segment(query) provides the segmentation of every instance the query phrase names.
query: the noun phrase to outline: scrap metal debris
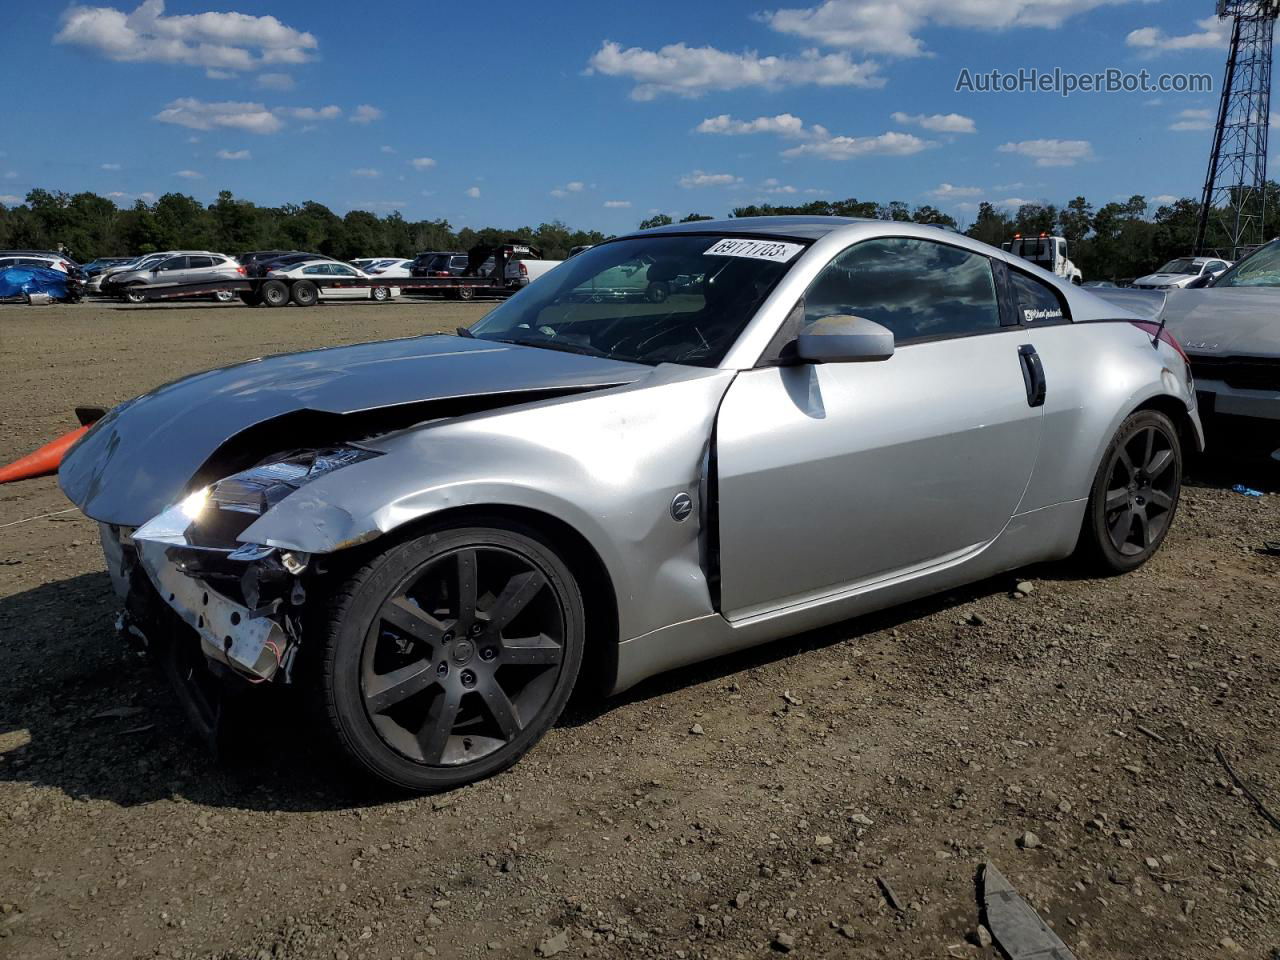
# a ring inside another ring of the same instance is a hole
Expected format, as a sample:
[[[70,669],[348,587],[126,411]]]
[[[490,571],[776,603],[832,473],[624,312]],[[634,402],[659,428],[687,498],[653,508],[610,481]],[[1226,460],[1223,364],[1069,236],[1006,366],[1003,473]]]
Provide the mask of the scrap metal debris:
[[[1226,757],[1221,746],[1216,746],[1215,753],[1217,758],[1240,791],[1252,802],[1262,816],[1276,829],[1280,831],[1280,817],[1275,816],[1271,811],[1256,794],[1249,784],[1239,777]]]
[[[905,908],[887,879],[883,877],[876,877],[876,880],[881,889],[887,904],[894,910],[900,913],[905,912]]]
[[[1009,882],[992,863],[985,863],[982,872],[982,894],[987,926],[994,941],[1011,960],[1076,960],[1071,951],[1025,900],[1014,890]]]

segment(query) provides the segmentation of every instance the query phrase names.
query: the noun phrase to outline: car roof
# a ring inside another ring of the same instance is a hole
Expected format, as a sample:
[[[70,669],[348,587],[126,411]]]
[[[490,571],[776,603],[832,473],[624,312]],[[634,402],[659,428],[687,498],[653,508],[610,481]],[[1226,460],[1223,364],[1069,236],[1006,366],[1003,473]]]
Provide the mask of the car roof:
[[[794,237],[798,239],[817,240],[839,229],[861,223],[877,222],[869,218],[828,217],[820,216],[761,216],[714,220],[694,221],[686,223],[673,224],[638,232],[648,235],[658,233],[723,233]]]

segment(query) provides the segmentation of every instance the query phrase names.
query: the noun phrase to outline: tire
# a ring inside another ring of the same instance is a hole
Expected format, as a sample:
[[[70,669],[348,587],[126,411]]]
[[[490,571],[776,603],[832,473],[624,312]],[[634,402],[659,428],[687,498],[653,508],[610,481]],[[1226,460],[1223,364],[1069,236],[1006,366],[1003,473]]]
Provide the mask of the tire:
[[[390,288],[378,286],[372,289],[371,294],[371,298],[377,302],[386,302],[390,300]]]
[[[645,292],[645,299],[652,303],[662,303],[669,297],[669,287],[667,283],[663,281],[656,281],[649,284]]]
[[[313,282],[306,280],[299,280],[292,285],[291,296],[292,302],[301,307],[308,307],[316,305],[319,300],[319,290]]]
[[[251,291],[239,292],[238,297],[242,303],[249,306],[255,306],[260,302],[257,294]]]
[[[282,282],[277,280],[271,280],[262,284],[259,294],[261,301],[269,307],[282,307],[288,304],[290,297],[289,288]]]
[[[1168,416],[1156,410],[1141,410],[1126,418],[1104,453],[1089,495],[1077,557],[1094,572],[1106,575],[1126,573],[1144,564],[1159,548],[1173,522],[1180,495],[1183,463],[1178,431]]]
[[[214,292],[214,298],[217,302],[224,303],[230,303],[237,299],[236,291],[226,290],[220,290]]]
[[[142,304],[146,302],[145,296],[139,291],[132,288],[126,288],[122,294],[122,299],[126,302],[132,304]]]
[[[475,293],[474,287],[464,286],[457,289],[457,299],[461,301],[469,301],[474,299]]]
[[[337,591],[322,631],[317,689],[326,722],[342,752],[360,769],[397,788],[417,792],[447,790],[491,776],[512,765],[539,740],[560,715],[576,681],[584,646],[584,603],[575,578],[551,546],[531,530],[513,526],[472,526],[441,529],[392,547],[353,574]]]

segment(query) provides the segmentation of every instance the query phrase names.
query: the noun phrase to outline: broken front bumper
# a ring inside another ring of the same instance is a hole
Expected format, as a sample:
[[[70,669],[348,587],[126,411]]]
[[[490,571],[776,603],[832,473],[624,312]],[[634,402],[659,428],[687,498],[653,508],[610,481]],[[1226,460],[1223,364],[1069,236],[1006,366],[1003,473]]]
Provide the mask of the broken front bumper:
[[[285,612],[286,600],[301,600],[301,589],[270,548],[254,552],[249,560],[231,560],[231,552],[202,550],[157,540],[135,538],[130,529],[100,524],[104,554],[115,592],[125,602],[130,624],[147,618],[137,610],[155,600],[166,605],[195,632],[205,658],[254,683],[273,679],[287,670],[297,645],[297,628]],[[263,604],[264,592],[274,596]],[[154,596],[138,597],[142,590]],[[148,633],[147,624],[139,632]]]

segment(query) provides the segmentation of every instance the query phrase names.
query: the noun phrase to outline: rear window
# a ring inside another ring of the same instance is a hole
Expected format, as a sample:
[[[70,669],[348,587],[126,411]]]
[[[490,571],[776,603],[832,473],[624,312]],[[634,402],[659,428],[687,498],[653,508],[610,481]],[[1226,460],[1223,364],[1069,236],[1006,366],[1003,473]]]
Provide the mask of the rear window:
[[[1043,282],[1019,271],[1011,269],[1009,272],[1018,302],[1018,317],[1020,322],[1028,324],[1039,324],[1059,322],[1070,319],[1065,303],[1054,288]]]

